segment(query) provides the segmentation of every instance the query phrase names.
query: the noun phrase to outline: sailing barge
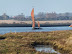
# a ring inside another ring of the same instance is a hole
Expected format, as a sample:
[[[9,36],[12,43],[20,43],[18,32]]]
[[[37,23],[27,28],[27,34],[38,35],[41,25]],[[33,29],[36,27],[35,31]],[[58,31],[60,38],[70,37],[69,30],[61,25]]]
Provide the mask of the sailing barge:
[[[68,27],[72,27],[72,23],[71,25]]]
[[[38,27],[35,27],[35,23],[34,14],[34,7],[31,12],[31,16],[33,24],[32,25],[32,29],[41,29],[40,26],[39,20],[38,23]]]

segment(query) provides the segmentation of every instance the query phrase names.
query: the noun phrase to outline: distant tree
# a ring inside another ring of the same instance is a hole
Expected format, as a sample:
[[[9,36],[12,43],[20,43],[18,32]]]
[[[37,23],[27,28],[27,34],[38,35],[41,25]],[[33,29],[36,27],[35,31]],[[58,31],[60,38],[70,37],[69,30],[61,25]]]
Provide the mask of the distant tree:
[[[37,16],[39,17],[37,18],[46,18],[45,13],[41,12],[39,12]]]
[[[25,18],[25,17],[22,12],[20,15],[15,16],[15,18],[13,19],[18,20],[24,20]]]
[[[3,19],[4,20],[8,20],[9,18],[8,14],[7,16],[6,13],[5,13],[1,16]]]
[[[0,20],[3,20],[3,18],[4,17],[0,16]]]
[[[51,12],[53,13],[46,13],[46,18],[57,18],[57,14],[54,12],[55,13]]]

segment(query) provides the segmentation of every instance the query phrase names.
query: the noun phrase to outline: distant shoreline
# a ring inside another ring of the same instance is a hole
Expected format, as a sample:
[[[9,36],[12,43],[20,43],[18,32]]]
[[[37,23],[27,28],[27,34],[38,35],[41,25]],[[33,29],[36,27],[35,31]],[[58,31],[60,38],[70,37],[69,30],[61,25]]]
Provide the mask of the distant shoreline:
[[[1,27],[32,27],[32,24],[26,24],[28,25],[20,24],[4,24],[6,25],[3,24],[1,25],[0,26]],[[47,25],[41,24],[40,27],[53,27],[64,26],[69,26],[69,24],[67,24],[55,25],[56,24],[51,25],[45,24]],[[36,27],[38,27],[37,24]]]
[[[11,20],[0,20],[0,27],[32,27],[32,21],[23,21]],[[40,26],[43,27],[50,27],[63,26],[68,26],[72,24],[72,20],[59,20],[55,21],[38,21],[40,22]],[[36,20],[36,25],[35,23],[36,27],[38,26],[37,23],[38,24]]]

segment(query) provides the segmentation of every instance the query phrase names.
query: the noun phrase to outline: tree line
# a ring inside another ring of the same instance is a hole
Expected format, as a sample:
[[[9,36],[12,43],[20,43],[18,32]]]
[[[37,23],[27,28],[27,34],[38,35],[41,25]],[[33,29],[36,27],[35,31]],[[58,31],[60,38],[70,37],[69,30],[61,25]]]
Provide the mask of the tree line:
[[[48,13],[40,12],[36,15],[35,16],[35,20],[37,21],[39,21],[37,20],[42,21],[55,20],[72,20],[72,13],[67,12],[65,13],[56,13],[54,12],[50,13],[46,12]],[[9,20],[13,19],[14,20],[27,21],[31,21],[31,19],[32,21],[31,16],[24,17],[26,16],[22,13],[16,16],[11,16],[13,17],[8,16],[5,12],[4,14],[0,16],[0,20]]]

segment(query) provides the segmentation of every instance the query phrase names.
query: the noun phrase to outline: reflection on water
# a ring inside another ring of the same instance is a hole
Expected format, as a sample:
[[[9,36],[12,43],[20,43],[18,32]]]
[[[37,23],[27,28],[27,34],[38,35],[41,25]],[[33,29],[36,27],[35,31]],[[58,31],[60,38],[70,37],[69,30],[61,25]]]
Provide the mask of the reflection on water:
[[[54,50],[50,45],[38,45],[36,46],[35,47],[36,51],[41,51],[39,52],[43,51],[41,52],[52,53],[62,54],[60,53],[59,52]]]
[[[44,32],[48,31],[52,31],[61,30],[72,30],[72,27],[64,26],[66,27],[40,27],[43,29],[32,30],[32,27],[0,27],[0,34],[3,34],[11,32],[16,32],[14,31],[19,32],[40,32],[44,31]]]

